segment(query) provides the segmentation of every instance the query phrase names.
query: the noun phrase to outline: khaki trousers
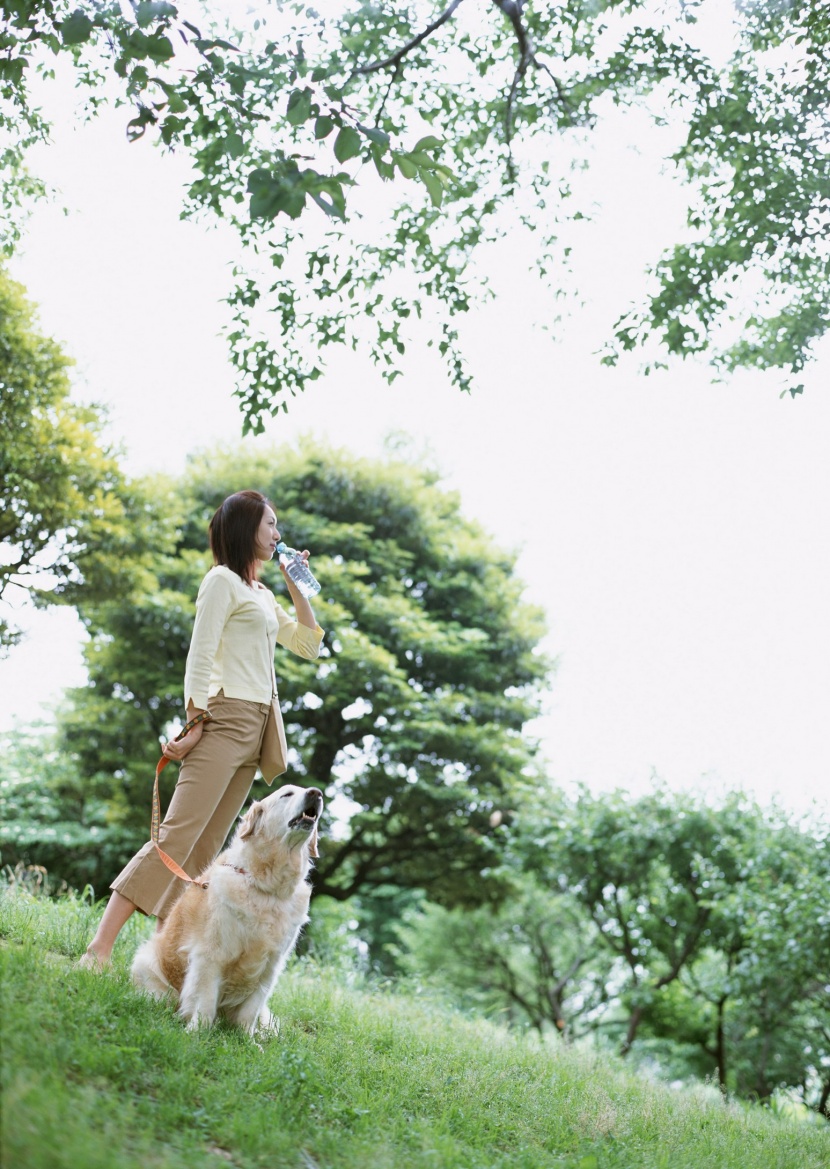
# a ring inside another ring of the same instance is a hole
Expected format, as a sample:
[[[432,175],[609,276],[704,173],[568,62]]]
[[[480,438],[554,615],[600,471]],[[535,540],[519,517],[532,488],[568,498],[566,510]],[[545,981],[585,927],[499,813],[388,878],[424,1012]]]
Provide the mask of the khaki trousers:
[[[225,697],[221,692],[208,702],[213,718],[204,724],[202,736],[182,762],[176,787],[159,833],[159,845],[192,877],[197,877],[218,855],[245,802],[258,767],[266,725],[272,705]],[[170,872],[160,859],[152,843],[148,840],[110,886],[146,914],[164,918],[185,887],[185,883]]]

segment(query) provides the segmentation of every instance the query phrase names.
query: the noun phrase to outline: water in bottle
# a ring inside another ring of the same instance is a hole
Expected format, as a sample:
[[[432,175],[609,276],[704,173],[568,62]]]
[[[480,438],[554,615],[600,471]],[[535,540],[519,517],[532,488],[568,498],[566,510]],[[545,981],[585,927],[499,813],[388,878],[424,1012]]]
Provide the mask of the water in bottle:
[[[319,593],[321,587],[309,569],[306,562],[297,550],[288,547],[283,541],[276,546],[280,564],[284,567],[287,574],[303,596],[309,598]]]

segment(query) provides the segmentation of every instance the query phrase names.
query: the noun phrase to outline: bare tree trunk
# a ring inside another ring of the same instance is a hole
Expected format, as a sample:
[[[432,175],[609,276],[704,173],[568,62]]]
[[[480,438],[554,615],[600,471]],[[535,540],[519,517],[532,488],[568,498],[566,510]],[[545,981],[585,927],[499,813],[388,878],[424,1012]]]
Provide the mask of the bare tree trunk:
[[[755,1089],[760,1102],[765,1102],[769,1100],[772,1094],[772,1089],[769,1083],[767,1075],[767,1068],[772,1038],[771,1033],[767,1029],[762,1047],[761,1057],[758,1068],[756,1070],[756,1085]]]
[[[719,1000],[717,1004],[716,1060],[719,1085],[722,1092],[726,1093],[726,1051],[724,1027],[725,1003],[725,997]]]
[[[626,1037],[621,1046],[620,1051],[621,1056],[627,1055],[634,1043],[639,1026],[643,1016],[643,1008],[638,1005],[633,1010],[630,1016]]]
[[[830,1120],[830,1075],[823,1085],[822,1093],[817,1108],[819,1114]]]

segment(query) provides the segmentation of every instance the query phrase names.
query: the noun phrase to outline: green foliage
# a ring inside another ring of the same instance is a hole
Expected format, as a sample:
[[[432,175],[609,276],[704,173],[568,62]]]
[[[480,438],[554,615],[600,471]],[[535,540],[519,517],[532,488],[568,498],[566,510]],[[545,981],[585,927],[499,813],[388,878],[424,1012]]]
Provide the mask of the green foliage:
[[[661,791],[634,801],[621,793],[594,799],[585,793],[571,810],[534,826],[520,824],[521,850],[537,880],[555,891],[568,892],[585,908],[600,949],[615,960],[610,1011],[598,1020],[608,1034],[618,1034],[624,1054],[644,1037],[668,1041],[664,1046],[645,1044],[649,1053],[660,1052],[677,1062],[679,1045],[687,1045],[689,1070],[716,1075],[723,1089],[766,1100],[777,1087],[795,1088],[816,1110],[826,1113],[830,1081],[830,1015],[828,1011],[830,916],[827,905],[828,835],[826,823],[801,823],[733,794],[714,807],[698,798]]]
[[[575,805],[574,813],[554,829],[556,847],[554,863],[563,866],[558,883],[571,888],[588,911],[606,945],[625,964],[631,1014],[625,1048],[632,1044],[642,1014],[655,992],[674,981],[690,959],[712,935],[714,905],[738,879],[739,862],[734,845],[746,835],[745,809],[736,802],[717,808],[659,792],[632,802],[621,793],[596,799],[585,794]]]
[[[830,985],[830,919],[826,891],[830,883],[830,850],[826,825],[799,826],[773,814],[762,817],[755,813],[741,851],[741,869],[717,908],[712,941],[682,974],[666,1016],[660,1008],[646,1025],[652,1034],[675,1038],[685,1030],[678,1020],[696,1020],[688,1039],[714,1060],[721,1085],[739,1094],[767,1100],[778,1085],[801,1086],[804,1094],[825,1116],[830,1095],[830,1013],[827,1002]]]
[[[522,600],[522,584],[514,575],[514,556],[495,547],[487,532],[461,515],[458,498],[440,488],[436,473],[408,462],[367,462],[308,444],[300,452],[276,448],[254,457],[234,448],[194,458],[179,483],[143,485],[162,526],[181,525],[174,546],[160,546],[146,587],[123,597],[79,603],[79,612],[91,637],[85,650],[90,684],[73,691],[60,718],[61,742],[84,781],[74,799],[103,801],[112,820],[131,832],[146,832],[150,787],[159,736],[182,709],[181,685],[198,583],[211,562],[205,550],[208,519],[223,498],[243,484],[254,484],[275,501],[281,532],[289,544],[310,548],[324,590],[315,610],[327,633],[320,659],[312,664],[280,652],[277,670],[294,776],[323,789],[348,818],[348,825],[327,841],[315,875],[315,891],[343,899],[379,886],[429,889],[433,899],[451,904],[476,903],[498,894],[497,865],[501,830],[490,824],[494,810],[514,807],[516,790],[532,776],[533,750],[522,731],[535,712],[550,665],[537,650],[544,629],[540,613]],[[266,580],[288,603],[281,577],[271,565]]]
[[[408,344],[425,335],[445,359],[452,383],[465,390],[471,381],[458,340],[458,320],[488,287],[475,262],[479,250],[518,222],[539,232],[539,270],[550,271],[562,222],[585,215],[569,205],[569,164],[580,165],[586,137],[609,104],[640,103],[688,124],[688,139],[675,158],[693,189],[692,235],[655,266],[657,290],[643,310],[620,320],[610,361],[655,333],[672,354],[709,349],[722,364],[800,370],[828,323],[825,201],[829,16],[814,3],[739,5],[737,48],[726,68],[718,69],[688,41],[695,5],[681,0],[657,10],[645,0],[517,4],[494,0],[487,4],[375,3],[353,0],[333,15],[302,4],[257,10],[245,27],[202,33],[203,5],[196,15],[170,3],[115,4],[88,0],[20,0],[8,7],[0,39],[0,128],[10,134],[8,206],[17,207],[26,149],[48,132],[30,99],[28,77],[52,71],[55,54],[71,57],[93,110],[107,92],[132,108],[127,133],[188,154],[195,169],[183,212],[218,217],[235,227],[242,244],[227,336],[246,428],[260,432],[264,415],[278,411],[324,372],[321,355],[330,345],[365,346],[389,382],[398,376]],[[738,343],[718,336],[719,325],[746,313],[735,295],[740,277],[742,294],[757,287],[757,306]]]
[[[90,923],[90,907],[73,899],[50,903],[13,889],[0,898],[4,1087],[3,1164],[30,1169],[144,1169],[204,1169],[230,1163],[243,1169],[274,1165],[326,1166],[330,1169],[461,1169],[473,1165],[488,1169],[636,1169],[678,1166],[689,1169],[818,1169],[826,1163],[830,1142],[826,1127],[793,1123],[756,1108],[742,1109],[700,1092],[677,1092],[626,1072],[613,1060],[558,1045],[552,1051],[482,1022],[469,1021],[427,1002],[356,985],[312,963],[295,964],[279,983],[271,1005],[281,1020],[280,1036],[257,1047],[224,1026],[196,1035],[186,1033],[170,1008],[137,994],[126,977],[126,964],[139,937],[132,921],[114,972],[102,977],[74,969],[62,954],[80,955]]]
[[[103,891],[107,877],[117,871],[119,859],[142,844],[146,833],[131,832],[118,817],[116,801],[102,799],[85,783],[76,759],[57,745],[54,729],[42,727],[8,732],[0,736],[0,865],[6,869],[36,865],[51,888],[63,881],[76,890],[94,886]]]
[[[98,407],[80,405],[70,400],[69,361],[55,342],[38,332],[33,306],[26,300],[23,288],[0,270],[0,491],[3,498],[0,538],[5,544],[0,562],[0,598],[10,601],[16,589],[25,590],[37,604],[72,603],[81,595],[94,599],[128,591],[141,578],[144,554],[154,538],[154,520],[138,494],[128,490],[116,458],[103,440],[104,416]],[[9,616],[0,616],[0,651],[20,638]]]
[[[519,808],[503,860],[511,876],[511,893],[502,905],[461,912],[427,904],[404,910],[393,953],[401,969],[447,992],[464,1006],[571,1040],[590,1033],[603,1046],[616,1041],[632,1060],[671,1079],[716,1079],[724,1093],[767,1101],[783,1090],[826,1117],[830,1090],[830,1014],[828,1010],[830,923],[827,904],[829,838],[825,824],[796,821],[735,795],[709,807],[698,799],[659,790],[635,801],[618,793],[595,800],[584,794],[573,806],[561,796],[548,795],[541,815],[538,798]]]
[[[795,380],[830,323],[830,261],[825,244],[830,223],[827,194],[830,189],[830,159],[826,147],[828,127],[826,95],[830,86],[830,8],[813,2],[785,3],[748,0],[737,5],[743,23],[738,47],[725,73],[704,78],[692,94],[687,139],[673,158],[698,192],[688,214],[689,237],[664,256],[655,269],[658,287],[645,310],[618,321],[617,337],[626,350],[656,331],[669,353],[685,355],[712,349],[722,369],[777,367],[792,372],[788,391],[795,397],[804,387]],[[727,329],[722,340],[718,335],[725,321],[740,321],[740,333]]]
[[[532,878],[521,880],[514,874],[517,887],[503,905],[482,907],[472,911],[444,909],[431,903],[406,916],[396,931],[401,943],[396,952],[402,968],[417,977],[428,977],[429,985],[448,990],[455,1001],[518,1027],[532,1026],[542,1035],[553,1033],[569,1039],[589,1031],[610,996],[606,986],[611,980],[611,963],[604,957],[592,924],[569,896],[540,888]]]

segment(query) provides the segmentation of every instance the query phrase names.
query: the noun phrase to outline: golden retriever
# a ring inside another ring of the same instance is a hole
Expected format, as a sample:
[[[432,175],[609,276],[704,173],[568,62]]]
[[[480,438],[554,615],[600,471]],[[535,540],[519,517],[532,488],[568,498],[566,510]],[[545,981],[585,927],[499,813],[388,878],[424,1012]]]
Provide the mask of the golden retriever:
[[[320,790],[286,785],[264,799],[253,804],[241,820],[230,846],[199,876],[208,888],[189,884],[157,933],[137,950],[132,967],[133,981],[156,998],[173,997],[190,1030],[213,1023],[219,1012],[252,1036],[258,1027],[273,1028],[276,1024],[267,1007],[268,999],[307,919],[311,890],[307,878],[316,849],[318,824],[324,803]]]

